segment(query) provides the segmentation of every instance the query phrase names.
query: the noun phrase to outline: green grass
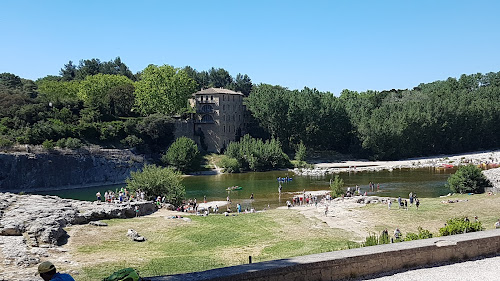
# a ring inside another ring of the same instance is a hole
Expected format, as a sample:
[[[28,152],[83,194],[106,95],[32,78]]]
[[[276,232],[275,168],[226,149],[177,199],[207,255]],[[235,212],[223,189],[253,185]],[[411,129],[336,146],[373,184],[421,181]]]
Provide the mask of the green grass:
[[[101,279],[124,267],[133,267],[139,271],[142,276],[151,276],[172,274],[206,270],[221,267],[248,263],[248,256],[255,262],[337,250],[347,248],[347,233],[324,226],[311,228],[311,221],[296,213],[285,210],[272,210],[267,212],[226,217],[222,215],[213,215],[206,217],[189,216],[193,222],[186,222],[176,219],[166,219],[162,217],[148,217],[123,220],[107,220],[108,227],[98,233],[92,234],[84,230],[89,226],[83,226],[80,232],[73,233],[74,245],[76,252],[73,256],[76,261],[83,265],[74,279],[79,280],[96,280]],[[128,228],[133,228],[149,240],[139,243],[128,240],[125,235]]]

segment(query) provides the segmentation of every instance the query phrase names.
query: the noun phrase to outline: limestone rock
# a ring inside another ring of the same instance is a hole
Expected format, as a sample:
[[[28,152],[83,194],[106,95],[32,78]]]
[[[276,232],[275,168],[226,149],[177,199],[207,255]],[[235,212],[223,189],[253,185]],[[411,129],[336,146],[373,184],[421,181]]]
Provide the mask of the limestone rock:
[[[92,221],[88,224],[92,225],[97,226],[109,226],[105,223],[100,221]]]
[[[127,236],[133,241],[142,242],[146,241],[146,239],[138,234],[138,232],[132,229],[129,229],[127,232]]]

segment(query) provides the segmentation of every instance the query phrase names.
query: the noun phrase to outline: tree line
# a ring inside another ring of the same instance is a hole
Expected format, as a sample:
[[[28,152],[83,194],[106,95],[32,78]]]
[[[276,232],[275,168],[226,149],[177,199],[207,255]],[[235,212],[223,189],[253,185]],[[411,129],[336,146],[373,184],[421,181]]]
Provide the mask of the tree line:
[[[191,94],[205,87],[223,87],[245,93],[245,104],[250,113],[248,132],[251,136],[278,142],[285,153],[292,154],[302,145],[311,150],[329,150],[377,159],[392,159],[497,148],[500,141],[500,73],[474,74],[419,85],[411,89],[358,92],[344,89],[338,97],[329,92],[321,92],[313,88],[291,90],[278,85],[253,84],[247,74],[237,74],[235,78],[222,68],[212,68],[206,71],[198,71],[188,66],[181,68],[151,65],[134,75],[119,57],[103,63],[98,59],[81,60],[77,66],[70,61],[61,68],[59,76],[47,76],[32,82],[10,73],[0,73],[0,147],[15,144],[54,144],[73,147],[84,143],[119,148],[136,147],[145,152],[163,152],[173,142],[174,122],[172,116],[185,116],[193,110],[188,103]],[[240,161],[239,165],[248,165]]]
[[[249,92],[252,86],[250,78],[246,75],[238,74],[234,79],[226,70],[213,68],[208,71],[199,72],[188,66],[179,69],[169,65],[158,66],[150,65],[134,75],[118,56],[115,60],[102,62],[98,59],[81,60],[77,66],[71,60],[61,68],[59,76],[49,75],[34,81],[21,78],[13,73],[0,73],[0,147],[10,146],[16,143],[37,145],[42,144],[49,149],[55,146],[76,148],[84,144],[96,144],[105,147],[130,148],[135,147],[144,153],[162,153],[174,140],[174,125],[173,116],[181,116],[192,111],[188,102],[190,95],[203,87],[222,87]],[[201,78],[203,83],[197,83]]]
[[[289,152],[302,142],[310,149],[319,150],[333,150],[376,159],[393,159],[498,148],[500,141],[500,72],[484,74],[462,75],[459,79],[449,78],[447,80],[418,85],[412,89],[398,90],[357,92],[344,89],[338,98],[328,92],[320,92],[314,89],[290,90],[283,87],[262,84],[255,86],[247,100],[247,106],[262,128],[272,136],[280,141]]]

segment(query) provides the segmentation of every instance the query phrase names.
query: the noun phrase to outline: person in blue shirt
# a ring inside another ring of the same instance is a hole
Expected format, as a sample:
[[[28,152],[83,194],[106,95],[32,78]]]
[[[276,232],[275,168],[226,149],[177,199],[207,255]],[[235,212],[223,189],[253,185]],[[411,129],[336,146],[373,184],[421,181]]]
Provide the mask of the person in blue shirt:
[[[75,281],[69,274],[63,273],[58,273],[55,266],[49,261],[45,261],[38,265],[38,273],[42,278],[45,281]]]

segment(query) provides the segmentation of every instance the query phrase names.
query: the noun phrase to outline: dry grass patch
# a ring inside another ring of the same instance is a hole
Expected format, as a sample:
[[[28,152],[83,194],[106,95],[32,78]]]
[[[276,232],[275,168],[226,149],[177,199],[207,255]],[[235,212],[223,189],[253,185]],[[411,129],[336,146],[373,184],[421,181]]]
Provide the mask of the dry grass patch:
[[[492,229],[495,221],[498,220],[500,212],[500,195],[494,195],[490,196],[485,194],[471,195],[463,195],[458,194],[443,198],[420,198],[421,206],[417,211],[415,205],[408,207],[408,210],[398,208],[397,203],[392,205],[392,209],[388,210],[387,205],[380,204],[374,205],[368,205],[359,209],[367,219],[373,221],[375,225],[374,232],[378,233],[386,228],[390,230],[397,228],[404,232],[417,232],[418,225],[429,230],[436,235],[438,231],[444,224],[450,218],[467,216],[472,221],[476,215],[486,229]],[[447,200],[457,200],[460,202],[452,203],[441,203]]]

